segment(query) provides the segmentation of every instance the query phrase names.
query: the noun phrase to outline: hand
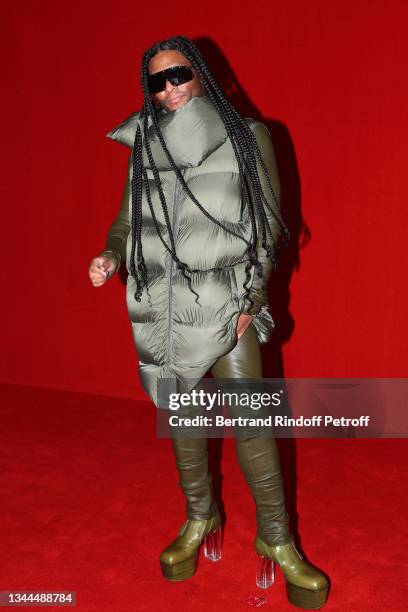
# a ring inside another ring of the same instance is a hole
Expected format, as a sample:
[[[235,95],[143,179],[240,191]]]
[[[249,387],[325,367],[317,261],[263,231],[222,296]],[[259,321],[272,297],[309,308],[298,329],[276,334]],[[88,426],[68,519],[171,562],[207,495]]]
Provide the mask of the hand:
[[[117,267],[117,262],[113,258],[106,256],[100,256],[92,259],[89,269],[89,277],[94,287],[98,287],[103,285],[109,277],[110,279],[116,271]]]
[[[253,316],[247,313],[242,313],[239,317],[237,323],[237,339],[239,340],[240,338],[252,322]]]

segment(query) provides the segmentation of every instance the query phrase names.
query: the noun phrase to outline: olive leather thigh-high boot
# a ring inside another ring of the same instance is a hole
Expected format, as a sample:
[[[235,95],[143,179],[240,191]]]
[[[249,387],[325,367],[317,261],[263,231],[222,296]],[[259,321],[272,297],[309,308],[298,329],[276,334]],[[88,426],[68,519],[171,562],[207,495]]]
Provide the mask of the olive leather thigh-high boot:
[[[217,504],[213,497],[212,477],[208,469],[208,442],[207,438],[190,437],[172,437],[173,452],[175,457],[179,478],[179,485],[183,491],[186,499],[186,515],[189,519],[196,520],[207,520],[214,516],[217,510]]]
[[[172,581],[182,581],[191,577],[196,573],[200,546],[204,541],[204,551],[205,557],[213,561],[218,561],[221,557],[221,519],[216,501],[213,496],[212,477],[208,470],[208,443],[207,438],[190,437],[172,437],[173,449],[179,476],[179,485],[182,489],[186,499],[186,511],[187,519],[181,528],[177,537],[162,552],[160,556],[160,563],[164,577]]]
[[[289,516],[286,510],[285,497],[278,450],[276,440],[271,437],[258,436],[246,438],[236,437],[236,447],[239,464],[252,493],[256,505],[257,533],[265,542],[271,545],[286,544],[292,540],[289,523]]]
[[[329,585],[327,577],[319,570],[304,560],[296,548],[289,526],[289,516],[285,508],[285,498],[277,444],[274,438],[261,436],[247,437],[237,436],[236,446],[239,463],[251,491],[256,505],[257,531],[254,546],[258,556],[257,585],[265,589],[272,584],[274,564],[277,563],[284,575],[288,599],[294,605],[304,609],[319,609],[325,604]],[[250,325],[241,337],[231,352],[217,360],[211,371],[215,379],[262,379],[262,368],[259,342],[254,325]],[[230,405],[230,413],[234,417],[234,406]]]
[[[249,486],[256,505],[256,512],[258,529],[257,533],[268,543],[273,545],[289,543],[292,538],[289,525],[289,516],[286,511],[284,488],[281,473],[278,447],[275,439],[271,437],[258,436],[246,437],[245,432],[241,432],[236,438],[236,448],[239,464]],[[232,351],[218,360],[212,369],[213,376],[217,379],[229,378],[250,379],[262,379],[262,367],[259,343],[255,327],[251,324]],[[232,418],[243,414],[235,411],[236,407],[232,404],[228,407]]]

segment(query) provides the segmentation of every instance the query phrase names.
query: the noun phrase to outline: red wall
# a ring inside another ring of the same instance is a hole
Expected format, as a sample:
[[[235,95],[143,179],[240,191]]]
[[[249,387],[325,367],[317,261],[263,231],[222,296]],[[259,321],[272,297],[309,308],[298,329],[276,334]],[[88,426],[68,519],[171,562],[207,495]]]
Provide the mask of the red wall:
[[[209,1],[206,11],[197,11],[195,3],[182,0],[175,5],[159,0],[153,4],[129,2],[21,1],[3,8],[2,26],[3,84],[2,139],[3,154],[1,260],[3,322],[0,379],[9,382],[135,397],[140,393],[136,357],[126,312],[124,287],[116,277],[104,288],[93,289],[88,278],[88,262],[104,247],[104,237],[120,203],[129,151],[104,137],[106,132],[140,107],[139,66],[142,50],[157,40],[181,33],[189,37],[207,37],[203,45],[224,77],[228,60],[238,83],[227,87],[246,95],[240,108],[245,115],[264,116],[274,137],[283,185],[283,210],[295,239],[282,258],[282,268],[271,290],[271,305],[279,327],[266,359],[269,375],[403,377],[407,374],[407,333],[406,158],[407,127],[406,72],[408,3],[401,1],[358,0],[262,1],[247,6]],[[225,55],[222,61],[214,45]]]

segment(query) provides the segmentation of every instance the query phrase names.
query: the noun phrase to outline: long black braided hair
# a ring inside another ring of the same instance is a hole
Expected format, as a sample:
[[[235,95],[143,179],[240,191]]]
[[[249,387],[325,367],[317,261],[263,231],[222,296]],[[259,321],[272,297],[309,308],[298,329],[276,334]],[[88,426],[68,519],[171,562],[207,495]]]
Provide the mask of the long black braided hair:
[[[196,45],[185,36],[177,36],[155,44],[143,54],[141,69],[141,81],[144,98],[144,102],[140,117],[143,121],[143,136],[138,122],[133,151],[133,176],[131,185],[132,201],[131,229],[132,239],[130,262],[130,270],[136,281],[135,301],[140,302],[144,286],[150,298],[148,287],[148,272],[143,255],[143,247],[141,238],[142,224],[142,197],[144,188],[154,225],[159,238],[188,282],[189,289],[196,295],[195,300],[198,304],[198,294],[191,286],[191,274],[198,272],[223,271],[224,267],[215,267],[207,270],[193,269],[178,258],[167,206],[158,171],[152,155],[148,137],[148,121],[149,117],[173,171],[180,182],[185,192],[203,214],[226,232],[234,235],[247,243],[244,256],[246,276],[244,284],[246,298],[253,305],[248,284],[251,277],[250,270],[254,265],[259,278],[263,277],[262,266],[257,257],[258,232],[254,212],[258,213],[262,238],[261,244],[272,263],[273,268],[277,268],[276,245],[269,225],[264,206],[266,205],[282,228],[284,244],[288,242],[290,233],[282,218],[277,197],[272,187],[270,178],[254,134],[247,123],[225,96]],[[150,59],[160,51],[175,50],[181,52],[191,63],[198,73],[206,93],[214,105],[224,125],[238,162],[239,172],[240,191],[246,198],[252,229],[252,238],[250,242],[210,215],[195,197],[184,180],[183,175],[171,156],[162,135],[157,115],[157,111],[148,88],[148,66]],[[147,173],[143,163],[143,145],[152,170],[166,225],[170,244],[163,238],[152,204]],[[256,164],[258,158],[276,206],[272,208],[263,193]],[[268,243],[268,235],[272,244]],[[251,189],[252,197],[248,194]]]

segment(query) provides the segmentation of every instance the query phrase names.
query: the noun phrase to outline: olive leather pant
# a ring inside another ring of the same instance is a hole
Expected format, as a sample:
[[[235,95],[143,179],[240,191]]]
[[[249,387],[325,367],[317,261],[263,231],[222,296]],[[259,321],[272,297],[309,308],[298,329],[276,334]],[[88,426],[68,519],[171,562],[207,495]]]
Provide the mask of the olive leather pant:
[[[280,467],[279,453],[275,438],[259,436],[247,438],[236,436],[236,449],[240,467],[250,488],[256,505],[257,533],[269,545],[285,544],[292,540],[289,526],[289,517],[285,507],[285,497]],[[191,519],[207,519],[217,511],[217,504],[213,496],[212,477],[208,470],[208,438],[173,437],[172,441],[179,477],[179,485],[185,494],[187,517]],[[241,378],[262,379],[262,369],[260,347],[255,327],[251,324],[231,351],[218,359],[211,369],[214,379]]]

